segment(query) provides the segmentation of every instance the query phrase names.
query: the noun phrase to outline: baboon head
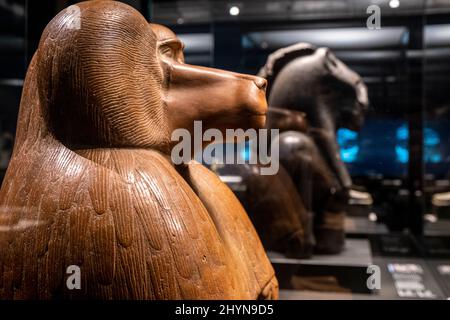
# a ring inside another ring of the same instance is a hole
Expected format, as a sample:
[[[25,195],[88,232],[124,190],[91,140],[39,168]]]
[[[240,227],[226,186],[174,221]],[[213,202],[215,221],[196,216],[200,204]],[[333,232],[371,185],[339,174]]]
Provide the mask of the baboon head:
[[[70,7],[58,14],[47,26],[42,36],[36,56],[39,97],[45,114],[48,128],[56,138],[70,148],[111,147],[127,147],[154,148],[165,152],[169,152],[171,131],[178,128],[192,129],[194,120],[203,120],[203,128],[217,128],[223,130],[229,128],[258,128],[264,126],[267,106],[265,95],[266,80],[258,77],[184,64],[183,45],[173,32],[162,26],[148,23],[140,13],[126,4],[112,1],[90,1],[76,4],[76,10]]]

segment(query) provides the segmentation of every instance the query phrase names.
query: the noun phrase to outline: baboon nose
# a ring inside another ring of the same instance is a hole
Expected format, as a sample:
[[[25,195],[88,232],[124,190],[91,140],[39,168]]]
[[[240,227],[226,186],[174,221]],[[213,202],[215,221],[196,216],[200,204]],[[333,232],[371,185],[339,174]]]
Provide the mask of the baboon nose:
[[[257,87],[262,90],[266,90],[267,86],[267,80],[263,78],[259,77],[255,78],[254,82]]]

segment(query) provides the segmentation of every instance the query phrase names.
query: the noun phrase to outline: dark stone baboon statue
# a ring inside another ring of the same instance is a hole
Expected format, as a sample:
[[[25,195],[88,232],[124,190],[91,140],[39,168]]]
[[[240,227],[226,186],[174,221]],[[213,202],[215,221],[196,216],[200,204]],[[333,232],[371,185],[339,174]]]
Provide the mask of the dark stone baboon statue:
[[[343,127],[358,131],[363,123],[365,113],[368,107],[367,89],[360,76],[347,67],[327,48],[317,48],[305,42],[278,50],[270,55],[265,66],[260,70],[259,75],[269,80],[267,90],[269,107],[283,108],[303,112],[309,125],[307,133],[293,132],[281,134],[279,138],[280,146],[280,162],[287,169],[298,188],[304,202],[315,214],[314,225],[317,251],[333,253],[341,251],[344,243],[344,215],[352,182],[346,166],[341,159],[336,137],[336,129]],[[312,171],[312,189],[305,188],[305,163],[309,163]],[[310,155],[304,153],[309,149]]]

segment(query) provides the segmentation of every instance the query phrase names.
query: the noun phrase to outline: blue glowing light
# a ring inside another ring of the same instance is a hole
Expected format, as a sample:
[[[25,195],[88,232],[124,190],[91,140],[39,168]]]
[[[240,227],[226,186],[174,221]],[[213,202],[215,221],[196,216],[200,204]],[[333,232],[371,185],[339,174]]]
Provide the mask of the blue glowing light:
[[[404,140],[408,140],[409,136],[409,130],[406,124],[405,124],[397,128],[396,134],[397,140],[403,141]]]
[[[342,160],[347,163],[352,163],[356,161],[360,150],[358,142],[359,137],[358,133],[344,128],[342,128],[337,131],[337,140],[340,147],[340,152]],[[439,133],[434,129],[425,126],[424,131],[424,136],[423,140],[424,144],[424,161],[428,163],[437,163],[441,162],[443,158],[439,147],[441,140]],[[395,133],[396,141],[395,147],[396,161],[403,164],[409,163],[409,152],[408,148],[409,132],[408,125],[404,123],[396,129]]]
[[[251,157],[251,149],[250,142],[246,140],[245,145],[241,150],[241,156],[244,161],[249,161]]]
[[[424,139],[425,153],[424,151],[425,158],[425,162],[436,163],[438,163],[442,161],[442,156],[439,150],[440,138],[440,137],[437,131],[433,129],[429,128],[425,128],[424,135]]]
[[[404,163],[408,163],[409,159],[408,141],[409,137],[409,130],[406,124],[401,125],[403,126],[398,127],[396,131],[396,135],[397,143],[395,147],[396,156],[396,160],[401,163],[406,164]]]
[[[438,148],[440,141],[440,137],[437,131],[433,129],[429,128],[424,128],[424,157],[425,162],[434,163],[438,163],[442,161],[442,156]],[[405,124],[396,129],[398,130],[396,132],[397,143],[395,147],[396,154],[398,162],[403,163],[407,163],[409,159],[408,143],[409,133],[408,126]]]
[[[341,158],[345,163],[350,163],[354,162],[357,158],[359,150],[358,139],[358,133],[354,131],[344,128],[340,128],[337,132],[337,141],[340,147]]]
[[[407,163],[409,160],[409,153],[408,149],[404,146],[400,145],[396,145],[395,147],[396,155],[396,160],[401,163]]]
[[[425,128],[424,138],[424,142],[425,146],[435,146],[439,144],[440,142],[440,137],[438,133],[434,130],[430,128]]]

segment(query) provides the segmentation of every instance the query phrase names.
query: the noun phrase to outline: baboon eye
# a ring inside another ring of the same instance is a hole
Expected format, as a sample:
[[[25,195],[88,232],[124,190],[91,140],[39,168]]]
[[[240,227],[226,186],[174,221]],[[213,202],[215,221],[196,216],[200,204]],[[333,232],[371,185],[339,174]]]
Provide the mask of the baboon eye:
[[[182,48],[183,50],[183,45],[181,42],[177,41],[171,41],[164,43],[159,46],[159,51],[161,55],[171,60],[173,60],[182,63],[184,59],[183,60],[183,55]]]
[[[169,45],[163,45],[160,47],[160,51],[161,55],[165,56],[171,59],[174,59],[175,57],[175,50]]]

